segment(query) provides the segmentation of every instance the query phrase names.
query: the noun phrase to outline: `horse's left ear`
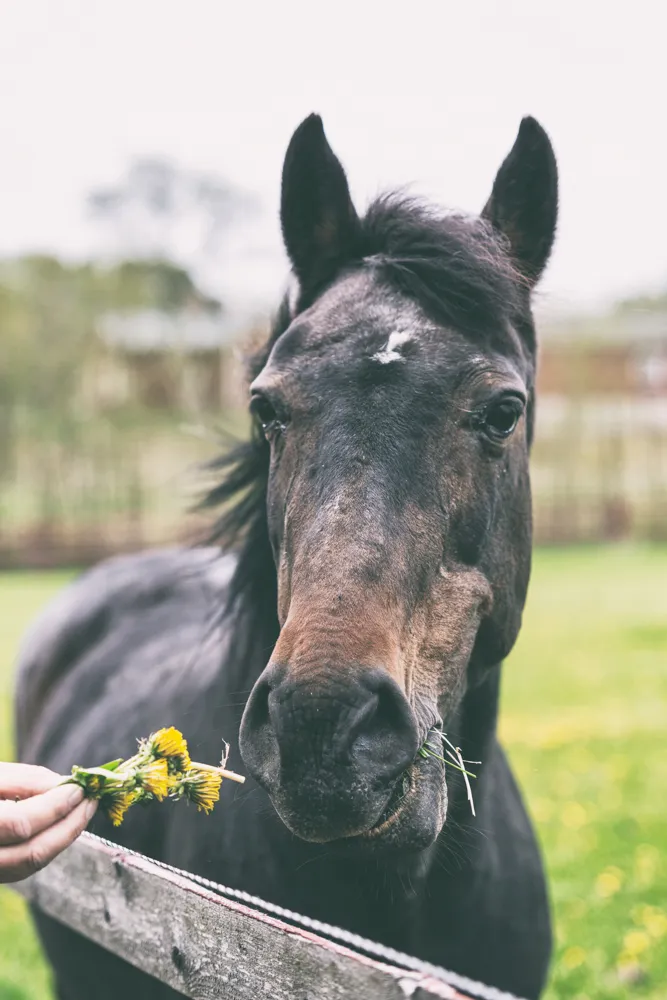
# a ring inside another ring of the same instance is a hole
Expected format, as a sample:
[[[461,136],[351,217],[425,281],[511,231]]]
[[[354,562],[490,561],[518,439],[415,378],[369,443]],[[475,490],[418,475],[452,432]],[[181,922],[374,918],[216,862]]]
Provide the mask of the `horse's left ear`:
[[[351,199],[345,172],[326,139],[321,118],[313,114],[304,120],[294,133],[287,151],[282,172],[281,223],[284,242],[295,273],[303,290],[307,292],[332,277],[339,265],[353,253],[359,226],[359,220]]]
[[[558,204],[558,181],[556,158],[549,138],[539,123],[532,117],[524,117],[513,147],[498,171],[491,195],[482,213],[482,217],[488,219],[496,229],[508,239],[514,263],[531,286],[537,283],[549,258],[555,236]]]

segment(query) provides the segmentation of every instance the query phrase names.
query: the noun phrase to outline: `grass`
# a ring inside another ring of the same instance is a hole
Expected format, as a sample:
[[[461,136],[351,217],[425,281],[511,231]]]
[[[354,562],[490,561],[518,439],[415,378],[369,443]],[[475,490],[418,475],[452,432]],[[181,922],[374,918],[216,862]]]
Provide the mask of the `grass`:
[[[501,731],[538,827],[547,862],[556,921],[557,949],[547,1000],[615,1000],[635,995],[658,1000],[667,999],[667,756],[664,745],[667,695],[667,549],[655,547],[539,551],[532,586],[523,632],[506,670]],[[619,963],[631,981],[621,981]]]
[[[667,755],[663,747],[667,702],[667,547],[619,547],[538,551],[523,633],[506,667],[501,730],[538,828],[548,865],[558,944],[546,1000],[620,1000],[630,997],[667,1000]],[[8,719],[11,664],[20,635],[32,615],[67,579],[66,573],[0,575],[0,756],[9,754]],[[0,1000],[50,1000],[48,977],[21,900],[4,889],[0,893]]]

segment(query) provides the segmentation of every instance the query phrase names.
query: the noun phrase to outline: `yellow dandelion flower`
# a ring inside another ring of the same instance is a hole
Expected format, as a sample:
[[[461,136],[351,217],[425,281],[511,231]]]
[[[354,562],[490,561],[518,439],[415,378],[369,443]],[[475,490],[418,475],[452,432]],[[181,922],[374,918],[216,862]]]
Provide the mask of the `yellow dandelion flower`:
[[[140,796],[139,790],[127,791],[119,789],[104,795],[101,800],[101,805],[110,819],[115,827],[120,826],[128,809],[137,801]]]
[[[85,791],[86,795],[100,801],[102,809],[115,826],[120,826],[129,807],[136,803],[156,799],[160,801],[169,796],[175,799],[186,798],[195,803],[199,810],[210,813],[218,799],[223,777],[243,784],[244,778],[224,769],[229,749],[226,745],[223,768],[191,762],[186,741],[181,733],[174,726],[157,730],[149,738],[138,740],[138,752],[126,760],[119,758],[99,767],[85,769],[75,765],[69,777],[61,783],[78,783]]]
[[[645,914],[644,919],[644,925],[651,937],[658,939],[667,935],[667,915],[656,908],[652,908],[652,911]]]
[[[152,761],[138,770],[137,777],[142,787],[160,801],[164,799],[168,793],[169,788],[168,775],[168,767],[167,760],[162,757]]]
[[[561,958],[562,965],[568,970],[572,970],[580,966],[586,961],[587,955],[586,951],[580,946],[576,945],[570,947],[565,950]]]
[[[190,760],[187,743],[181,732],[173,727],[161,729],[150,736],[148,743],[154,756],[164,758],[171,758],[177,761],[181,770],[187,770],[190,766]]]
[[[649,935],[645,932],[640,930],[632,930],[625,934],[623,942],[623,953],[634,958],[650,948],[651,942]]]
[[[644,887],[654,884],[660,871],[661,863],[661,854],[656,846],[648,844],[639,844],[635,852],[634,866],[635,872],[635,877],[640,884]]]
[[[596,891],[599,896],[605,899],[611,897],[621,889],[623,880],[623,874],[621,870],[616,867],[610,867],[600,873],[597,877],[595,885]]]
[[[93,798],[101,791],[103,779],[97,775],[90,775],[86,777],[86,790]]]
[[[578,829],[586,824],[588,819],[586,810],[578,801],[571,801],[566,803],[562,811],[561,816],[563,824],[571,829]]]
[[[184,775],[182,781],[183,794],[199,808],[197,809],[208,814],[219,799],[219,794],[222,778],[220,774],[212,770],[198,770],[193,768]]]

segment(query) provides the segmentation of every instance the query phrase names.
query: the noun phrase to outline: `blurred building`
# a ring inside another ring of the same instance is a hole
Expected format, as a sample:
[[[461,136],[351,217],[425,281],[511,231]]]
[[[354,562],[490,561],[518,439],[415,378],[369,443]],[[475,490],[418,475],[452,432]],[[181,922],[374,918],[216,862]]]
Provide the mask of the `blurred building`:
[[[538,392],[541,397],[550,395],[565,396],[579,391],[591,395],[608,395],[630,397],[667,397],[667,311],[630,311],[606,317],[587,320],[565,320],[545,326],[541,333],[540,361],[538,371]]]
[[[667,310],[655,309],[620,309],[606,317],[563,319],[540,327],[540,345],[536,442],[531,461],[537,538],[547,542],[570,542],[633,537],[664,539],[667,535]]]
[[[154,309],[128,312],[113,312],[102,315],[98,322],[98,335],[109,350],[95,360],[95,369],[86,373],[88,394],[104,405],[120,405],[132,400],[147,408],[195,413],[213,413],[240,405],[244,388],[240,347],[263,321],[262,316],[247,309],[226,309],[215,313],[190,308],[171,313]]]

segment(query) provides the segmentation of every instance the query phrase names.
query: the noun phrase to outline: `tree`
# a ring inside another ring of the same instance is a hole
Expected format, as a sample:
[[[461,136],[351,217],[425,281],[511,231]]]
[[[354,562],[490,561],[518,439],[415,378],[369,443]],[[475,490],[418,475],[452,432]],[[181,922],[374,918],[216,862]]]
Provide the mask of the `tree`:
[[[641,312],[659,312],[663,313],[667,311],[667,291],[653,295],[649,294],[640,295],[622,300],[617,303],[614,311],[618,314]]]
[[[94,190],[86,200],[92,217],[105,232],[108,240],[107,248],[115,256],[138,259],[165,259],[179,264],[192,274],[205,275],[218,254],[230,228],[255,209],[255,203],[248,195],[223,180],[205,173],[184,169],[164,158],[141,158],[131,163],[124,178],[117,185]]]

